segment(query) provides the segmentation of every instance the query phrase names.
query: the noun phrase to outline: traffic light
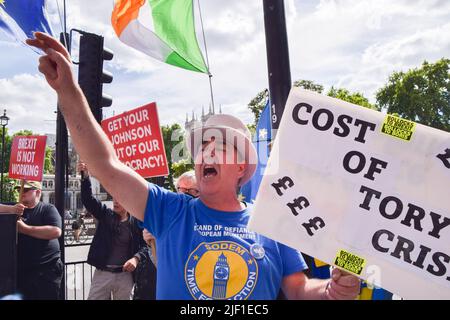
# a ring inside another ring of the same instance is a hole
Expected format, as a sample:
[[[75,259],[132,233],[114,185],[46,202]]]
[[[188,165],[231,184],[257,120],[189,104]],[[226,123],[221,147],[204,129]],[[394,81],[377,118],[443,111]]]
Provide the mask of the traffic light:
[[[102,119],[102,108],[112,106],[112,97],[102,93],[103,83],[111,83],[113,79],[112,74],[103,70],[103,62],[106,60],[112,60],[113,56],[113,52],[111,50],[104,48],[104,37],[92,33],[82,32],[80,37],[79,58],[79,65],[78,82],[83,92],[86,97],[92,112],[98,122],[100,123]]]

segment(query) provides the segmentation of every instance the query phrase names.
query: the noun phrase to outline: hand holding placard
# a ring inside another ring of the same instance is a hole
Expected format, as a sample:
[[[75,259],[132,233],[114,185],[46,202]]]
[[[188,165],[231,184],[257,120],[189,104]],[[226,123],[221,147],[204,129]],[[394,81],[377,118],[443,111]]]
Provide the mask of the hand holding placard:
[[[448,188],[450,181],[450,170],[446,166],[446,149],[450,149],[450,137],[448,133],[358,106],[336,99],[299,89],[293,88],[287,102],[284,114],[256,200],[248,228],[297,249],[309,255],[348,271],[366,280],[374,279],[376,285],[384,288],[405,298],[450,298],[450,207]],[[378,270],[374,278],[372,270]]]

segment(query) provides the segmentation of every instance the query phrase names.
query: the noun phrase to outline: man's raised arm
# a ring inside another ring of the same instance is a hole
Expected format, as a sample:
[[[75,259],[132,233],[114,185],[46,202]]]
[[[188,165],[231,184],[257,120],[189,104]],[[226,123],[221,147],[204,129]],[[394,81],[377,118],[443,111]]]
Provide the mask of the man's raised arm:
[[[75,147],[80,156],[89,166],[91,172],[99,180],[109,193],[121,203],[127,211],[143,222],[148,192],[147,183],[142,177],[119,161],[110,142],[100,126],[96,121],[80,88],[73,76],[71,59],[68,52],[61,43],[52,37],[43,33],[35,32],[35,39],[28,39],[27,44],[41,49],[47,54],[39,58],[39,70],[45,77],[50,86],[57,92],[59,108],[63,115]]]

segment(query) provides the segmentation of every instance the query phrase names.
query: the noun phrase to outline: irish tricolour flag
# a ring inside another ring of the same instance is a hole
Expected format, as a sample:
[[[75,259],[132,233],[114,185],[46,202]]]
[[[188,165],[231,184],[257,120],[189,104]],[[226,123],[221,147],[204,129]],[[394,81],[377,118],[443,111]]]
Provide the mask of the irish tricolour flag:
[[[190,70],[204,73],[208,73],[208,69],[205,64],[202,54],[199,48],[195,32],[193,8],[193,0],[116,0],[111,19],[114,30],[121,41],[130,46],[154,58],[175,66]],[[143,16],[144,12],[149,10],[144,10],[146,5],[149,5],[151,10],[151,16]],[[147,25],[143,25],[139,20],[145,21]]]

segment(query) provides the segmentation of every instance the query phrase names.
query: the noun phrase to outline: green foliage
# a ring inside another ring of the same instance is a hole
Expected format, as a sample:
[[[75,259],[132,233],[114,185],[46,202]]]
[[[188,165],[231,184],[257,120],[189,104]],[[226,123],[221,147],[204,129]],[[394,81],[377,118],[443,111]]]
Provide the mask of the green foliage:
[[[390,76],[387,84],[377,91],[376,96],[377,105],[371,104],[367,98],[360,92],[351,92],[344,88],[338,88],[332,87],[326,95],[336,98],[358,105],[375,110],[387,109],[388,113],[397,115],[403,118],[429,126],[450,132],[450,59],[443,58],[434,63],[429,63],[425,60],[421,67],[408,70],[407,72],[395,72]],[[258,93],[256,97],[252,99],[248,106],[254,115],[256,124],[265,105],[268,94],[268,90],[264,90]],[[293,83],[293,86],[322,93],[324,87],[309,80],[298,80]]]
[[[17,132],[14,135],[13,133],[13,137],[20,136],[31,136],[35,134],[30,130],[24,129],[26,130],[21,130]]]
[[[333,86],[326,95],[333,97],[352,103],[376,110],[380,109],[369,103],[368,99],[364,97],[361,93],[350,93],[347,89],[343,88],[335,89]],[[266,89],[257,94],[250,102],[248,105],[248,107],[254,115],[255,120],[254,124],[248,126],[249,129],[253,134],[255,130],[251,131],[254,127],[255,129],[261,113],[265,107],[268,96],[268,90]],[[325,86],[316,83],[310,80],[297,80],[293,82],[293,86],[316,92],[322,94]]]
[[[174,178],[177,178],[182,174],[187,171],[193,170],[194,169],[194,165],[190,159],[183,159],[179,161],[172,164],[171,168],[171,172],[172,172]]]
[[[5,150],[4,159],[1,159],[1,160],[3,164],[3,172],[7,172],[9,171],[10,153],[12,142],[12,138],[8,133],[8,128],[5,128],[5,145],[4,152]],[[2,146],[3,140],[3,131],[1,126],[0,129],[0,156],[3,149],[3,144]]]
[[[255,136],[256,132],[256,124],[247,124],[247,128],[248,128],[253,138]]]
[[[52,155],[53,151],[50,147],[46,146],[45,152],[44,169],[44,174],[53,174],[55,173],[53,164],[52,163]]]
[[[16,181],[15,179],[11,179],[8,177],[8,173],[4,173],[3,180],[3,197],[0,201],[1,202],[17,202],[18,200],[18,192],[14,191],[14,186],[16,185]]]
[[[292,86],[302,88],[307,90],[314,91],[318,93],[322,93],[324,89],[323,85],[314,83],[313,81],[307,80],[295,80]]]
[[[338,88],[330,87],[332,88],[328,91],[327,96],[328,96],[340,99],[344,101],[348,102],[365,107],[371,109],[375,110],[380,111],[379,107],[378,107],[374,105],[370,104],[367,98],[363,96],[363,94],[358,92],[354,93],[352,93],[348,90],[344,88]]]
[[[269,93],[268,89],[264,89],[264,90],[260,92],[249,102],[248,107],[253,114],[254,114],[255,121],[254,123],[256,128],[256,125],[259,119],[260,115],[264,108],[266,104],[269,97]]]
[[[400,117],[429,126],[450,132],[450,59],[443,58],[434,63],[429,63],[425,60],[421,67],[408,70],[407,72],[395,72],[390,76],[387,84],[376,92],[376,96],[377,102],[381,107],[386,108],[388,113],[398,113]]]
[[[168,179],[170,188],[174,191],[173,173],[171,169],[173,164],[173,160],[171,156],[173,148],[181,143],[184,143],[184,135],[180,134],[178,137],[178,140],[176,140],[177,137],[173,134],[176,132],[181,132],[181,125],[177,124],[163,126],[161,127],[164,144],[165,148],[166,156],[168,162],[169,174]]]

